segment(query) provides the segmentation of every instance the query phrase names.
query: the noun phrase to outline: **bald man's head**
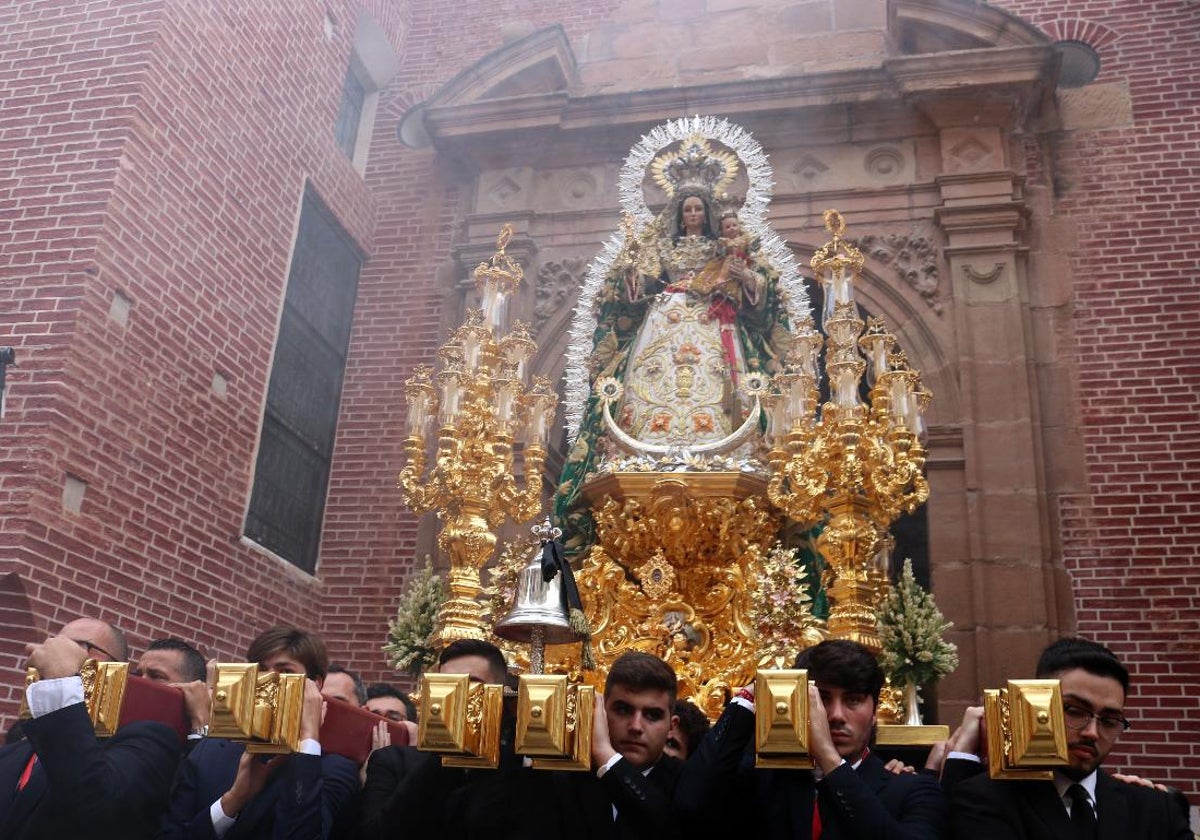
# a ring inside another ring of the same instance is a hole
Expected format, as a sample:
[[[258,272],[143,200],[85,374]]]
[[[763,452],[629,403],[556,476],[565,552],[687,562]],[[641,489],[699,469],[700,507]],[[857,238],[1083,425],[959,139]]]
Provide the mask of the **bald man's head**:
[[[123,633],[113,625],[107,622],[91,618],[80,618],[68,623],[61,629],[60,634],[68,637],[87,649],[89,657],[107,661],[126,662],[129,658],[129,649],[127,641]]]

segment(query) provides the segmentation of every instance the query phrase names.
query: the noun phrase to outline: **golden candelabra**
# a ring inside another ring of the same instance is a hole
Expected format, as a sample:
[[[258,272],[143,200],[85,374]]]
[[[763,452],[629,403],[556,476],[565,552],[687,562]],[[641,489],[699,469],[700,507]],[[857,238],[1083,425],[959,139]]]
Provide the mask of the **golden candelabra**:
[[[542,505],[541,471],[546,452],[545,440],[557,400],[545,378],[534,377],[531,385],[526,384],[526,364],[537,349],[526,325],[518,321],[508,334],[501,335],[509,297],[516,291],[524,272],[505,251],[513,230],[506,224],[498,237],[496,254],[472,272],[483,306],[467,310],[465,321],[439,350],[441,369],[434,377],[430,366],[419,366],[407,382],[408,434],[405,443],[406,465],[397,479],[407,505],[419,513],[436,510],[442,525],[438,538],[439,549],[449,558],[448,596],[441,607],[431,643],[440,648],[460,638],[486,638],[490,629],[482,619],[480,570],[493,555],[496,543],[494,531],[507,517],[520,522],[536,516]],[[437,420],[437,457],[426,475],[427,429]],[[523,443],[523,487],[516,477],[515,443]]]
[[[888,586],[887,567],[891,544],[887,529],[902,512],[911,512],[928,498],[921,415],[932,397],[896,346],[896,340],[877,317],[863,322],[852,292],[865,262],[862,253],[841,238],[846,226],[837,210],[828,210],[823,219],[833,238],[812,257],[811,266],[824,291],[823,338],[809,322],[798,325],[784,371],[773,378],[772,393],[766,398],[771,474],[767,492],[771,502],[793,520],[813,526],[824,524],[816,545],[826,562],[831,609],[827,627],[831,637],[855,640],[878,652],[881,647],[875,619]],[[818,405],[818,368],[822,343],[830,396],[823,405]],[[866,404],[859,395],[865,373],[869,390]]]

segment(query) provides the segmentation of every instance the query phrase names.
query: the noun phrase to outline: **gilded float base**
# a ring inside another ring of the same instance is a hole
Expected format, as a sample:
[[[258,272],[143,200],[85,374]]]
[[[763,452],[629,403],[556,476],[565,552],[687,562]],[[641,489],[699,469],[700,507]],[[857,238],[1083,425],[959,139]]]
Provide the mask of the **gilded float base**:
[[[783,524],[765,498],[765,480],[743,473],[714,472],[710,473],[616,473],[603,476],[585,490],[593,504],[598,538],[576,577],[592,628],[597,671],[583,673],[584,678],[601,688],[609,667],[624,652],[638,650],[656,655],[672,665],[679,680],[678,697],[689,698],[708,715],[716,717],[735,688],[751,683],[762,656],[748,617],[755,576]]]

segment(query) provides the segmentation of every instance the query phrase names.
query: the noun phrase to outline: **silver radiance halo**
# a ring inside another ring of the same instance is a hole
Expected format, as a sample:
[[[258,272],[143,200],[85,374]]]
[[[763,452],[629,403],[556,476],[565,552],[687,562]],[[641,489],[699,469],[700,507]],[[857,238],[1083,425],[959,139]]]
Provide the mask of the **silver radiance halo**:
[[[766,217],[773,187],[773,171],[760,145],[746,130],[724,119],[711,116],[696,116],[677,119],[655,127],[632,148],[622,169],[619,184],[620,206],[634,222],[633,236],[639,236],[655,219],[646,202],[644,187],[647,172],[653,168],[657,179],[663,167],[655,162],[669,147],[694,138],[715,142],[729,150],[746,173],[747,192],[738,215],[744,230],[761,241],[761,250],[779,273],[779,288],[792,325],[811,315],[811,306],[795,260],[789,248],[767,225]],[[596,322],[595,299],[624,243],[623,233],[619,230],[609,238],[590,265],[582,286],[572,322],[565,375],[564,408],[569,446],[575,442],[589,395],[590,388],[587,362],[592,352]],[[713,152],[712,156],[723,165],[730,158],[728,154]]]

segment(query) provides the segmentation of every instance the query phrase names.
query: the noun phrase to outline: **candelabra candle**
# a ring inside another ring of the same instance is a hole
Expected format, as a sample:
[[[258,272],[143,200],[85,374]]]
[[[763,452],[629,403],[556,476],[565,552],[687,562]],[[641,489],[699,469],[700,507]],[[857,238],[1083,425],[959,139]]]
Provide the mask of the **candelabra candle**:
[[[482,314],[477,310],[468,310],[467,324],[458,331],[462,349],[463,362],[466,370],[473,371],[478,368],[482,349],[484,336],[474,327],[480,322],[474,319],[482,319]]]
[[[508,295],[498,289],[489,289],[490,293],[484,297],[484,323],[493,335],[498,334],[507,318],[507,311]]]
[[[485,283],[481,293],[481,307],[483,315],[483,322],[492,330],[493,334],[497,332],[503,313],[499,312],[501,302],[495,283]]]
[[[846,266],[839,261],[830,266],[827,274],[823,274],[820,278],[825,299],[823,320],[828,321],[835,317],[838,305],[854,305],[853,288],[850,277],[845,270]]]
[[[435,395],[430,378],[433,369],[426,365],[419,365],[414,371],[413,377],[406,381],[406,397],[408,405],[407,430],[409,434],[424,437],[435,401]]]
[[[840,408],[850,409],[861,405],[858,392],[859,378],[852,368],[847,367],[830,373],[833,381],[833,398],[836,405]]]
[[[786,383],[787,405],[787,411],[793,426],[798,423],[811,424],[816,406],[815,381],[803,371],[798,371],[790,375]]]
[[[514,368],[516,378],[524,383],[526,376],[526,364],[536,349],[536,345],[530,335],[528,325],[518,320],[514,325],[512,331],[500,341],[500,351],[506,362]]]
[[[506,434],[513,419],[516,398],[521,383],[507,371],[508,375],[498,376],[492,380],[494,397],[495,396],[494,415],[498,428]]]
[[[891,569],[891,553],[896,541],[888,534],[881,536],[880,546],[875,556],[873,565],[875,570],[881,573],[884,579],[888,579]]]
[[[874,386],[888,371],[888,355],[895,344],[895,338],[887,331],[881,318],[869,317],[868,322],[867,332],[859,338],[859,345],[864,349],[868,362],[868,384]]]
[[[819,377],[818,356],[824,342],[822,336],[813,329],[811,321],[806,320],[793,336],[793,348],[791,352],[797,358],[800,369],[814,386]]]
[[[906,379],[899,371],[891,379],[890,407],[893,419],[898,423],[903,423],[908,412],[908,387]]]
[[[543,377],[535,377],[531,388],[522,398],[526,419],[523,441],[527,445],[542,446],[547,438],[549,423],[557,403],[557,397],[551,392],[549,380]]]
[[[448,369],[440,372],[437,377],[442,390],[441,401],[441,410],[439,414],[439,421],[444,425],[452,424],[459,411],[459,404],[462,391],[461,386],[461,372],[454,369]]]
[[[787,403],[780,394],[772,392],[765,395],[762,399],[762,404],[766,420],[765,440],[768,445],[775,445],[776,441],[788,432],[790,425],[788,418]],[[786,374],[778,374],[782,376]]]
[[[912,394],[912,398],[909,403],[912,409],[906,419],[909,431],[920,441],[924,442],[926,431],[923,414],[928,408],[932,400],[932,393],[922,386],[918,377],[916,386]]]

